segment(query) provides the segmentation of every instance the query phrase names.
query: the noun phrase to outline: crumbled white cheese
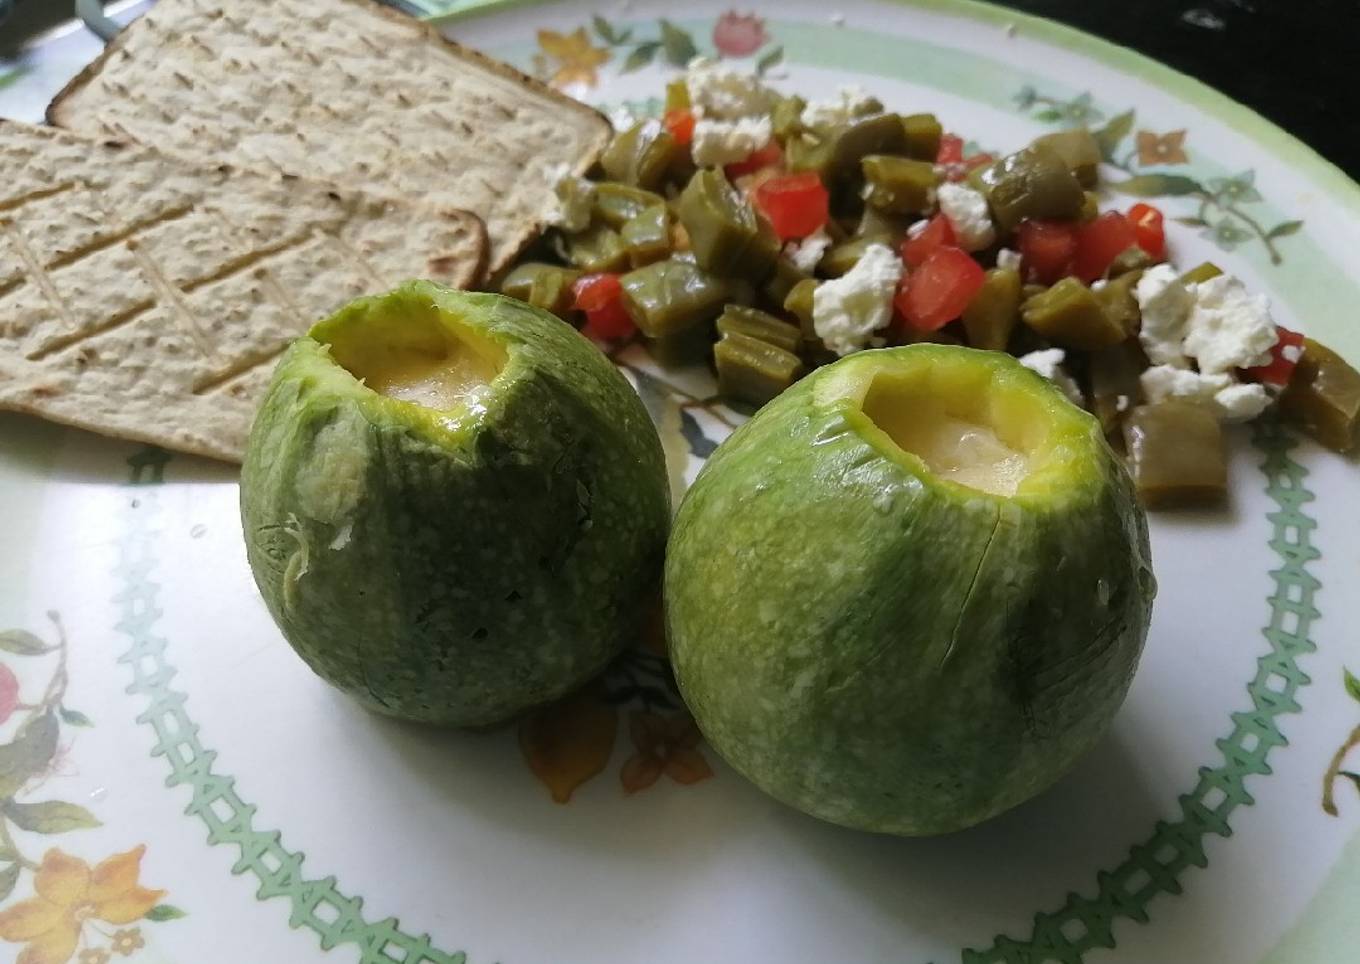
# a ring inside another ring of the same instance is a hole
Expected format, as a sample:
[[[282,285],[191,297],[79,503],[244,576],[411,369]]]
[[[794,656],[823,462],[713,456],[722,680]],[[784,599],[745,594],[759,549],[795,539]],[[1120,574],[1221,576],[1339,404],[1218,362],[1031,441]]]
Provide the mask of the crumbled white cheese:
[[[879,113],[883,110],[882,103],[872,96],[862,87],[858,85],[841,86],[834,97],[824,100],[818,100],[808,103],[803,110],[800,119],[804,125],[810,127],[822,125],[839,126],[855,119]]]
[[[1193,285],[1194,304],[1189,314],[1183,346],[1184,352],[1196,359],[1201,372],[1214,373],[1266,364],[1270,361],[1270,350],[1278,340],[1277,329],[1270,314],[1268,298],[1262,294],[1249,294],[1238,279],[1224,274]]]
[[[1182,283],[1175,269],[1165,263],[1148,269],[1140,278],[1135,288],[1135,296],[1141,311],[1140,343],[1153,365],[1168,365],[1180,368],[1188,367],[1183,348],[1186,324],[1195,300],[1188,287]]]
[[[944,183],[938,189],[939,208],[948,220],[961,247],[968,251],[978,251],[991,245],[996,240],[996,233],[990,216],[986,199],[982,193],[965,185],[953,183]]]
[[[1031,352],[1018,358],[1021,364],[1054,383],[1072,401],[1078,405],[1083,404],[1084,399],[1077,383],[1062,366],[1065,359],[1065,351],[1055,348]]]
[[[566,163],[549,164],[541,171],[551,194],[546,198],[541,216],[545,223],[559,227],[569,232],[582,231],[588,226],[596,187],[590,180],[572,174],[570,166]]]
[[[1210,409],[1220,419],[1230,421],[1244,421],[1256,417],[1269,405],[1269,397],[1262,385],[1239,383],[1229,373],[1212,373],[1204,374],[1168,365],[1154,365],[1140,375],[1140,383],[1146,400],[1151,404],[1170,399],[1202,405]]]
[[[813,298],[813,325],[815,333],[829,349],[843,356],[863,348],[872,341],[874,332],[889,325],[892,315],[892,301],[904,267],[898,257],[887,245],[875,244],[867,247],[855,265],[842,277],[824,282],[816,288]]]
[[[1139,376],[1145,399],[1152,404],[1171,398],[1188,402],[1211,403],[1216,394],[1232,385],[1232,378],[1226,374],[1201,374],[1188,369],[1164,364],[1152,365]]]
[[[1228,421],[1247,421],[1260,415],[1269,405],[1271,400],[1264,386],[1258,383],[1237,383],[1215,394],[1214,400],[1223,418]]]
[[[1098,292],[1104,290],[1108,284],[1108,279],[1101,278],[1091,282],[1090,287],[1092,291]]]
[[[1020,253],[1012,249],[1007,248],[1003,248],[998,251],[996,259],[996,267],[1002,269],[1021,270],[1022,261],[1022,257]]]
[[[691,150],[694,162],[701,166],[719,166],[744,160],[752,154],[768,145],[772,136],[772,123],[768,116],[740,118],[732,121],[703,119],[697,120],[694,127]]]
[[[930,224],[930,219],[921,219],[908,226],[906,233],[906,237],[910,239],[915,239],[921,236]]]
[[[785,247],[784,252],[794,266],[804,273],[812,274],[832,242],[824,227],[820,227],[816,232],[799,241],[791,241]]]
[[[636,116],[621,103],[607,114],[614,132],[622,132],[634,126],[637,122]]]
[[[717,120],[736,120],[766,114],[778,100],[777,92],[766,86],[756,74],[750,71],[733,68],[729,64],[698,56],[689,63],[685,79],[691,108],[697,118],[707,118]]]

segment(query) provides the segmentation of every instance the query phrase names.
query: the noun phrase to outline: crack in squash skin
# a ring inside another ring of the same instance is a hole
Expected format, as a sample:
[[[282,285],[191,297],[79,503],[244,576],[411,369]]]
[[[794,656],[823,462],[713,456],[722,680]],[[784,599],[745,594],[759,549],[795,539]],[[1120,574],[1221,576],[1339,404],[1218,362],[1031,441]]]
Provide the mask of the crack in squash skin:
[[[709,742],[728,762],[773,796],[815,816],[846,826],[905,835],[928,835],[960,830],[1014,806],[1050,785],[1101,737],[1124,698],[1145,641],[1155,591],[1146,523],[1122,464],[1110,450],[1095,419],[1069,404],[1056,389],[1006,356],[944,346],[921,345],[857,354],[808,376],[763,409],[713,454],[677,513],[668,550],[665,589],[668,640],[680,689]],[[917,457],[890,452],[857,407],[854,388],[882,367],[953,365],[987,365],[987,375],[1052,422],[1054,451],[1043,457],[1014,497],[994,496],[933,477]]]
[[[336,362],[316,336],[297,340],[281,361],[254,425],[242,474],[241,506],[249,561],[264,599],[287,639],[316,673],[376,711],[403,718],[459,726],[487,726],[559,697],[597,672],[633,638],[658,577],[671,510],[660,444],[641,403],[622,375],[583,337],[552,316],[501,296],[449,291],[426,282],[411,282],[387,295],[358,301],[312,331],[323,336],[371,313],[443,313],[507,348],[507,361],[478,406],[463,413],[438,412],[371,392]],[[302,540],[311,547],[306,571],[287,582],[287,562]]]

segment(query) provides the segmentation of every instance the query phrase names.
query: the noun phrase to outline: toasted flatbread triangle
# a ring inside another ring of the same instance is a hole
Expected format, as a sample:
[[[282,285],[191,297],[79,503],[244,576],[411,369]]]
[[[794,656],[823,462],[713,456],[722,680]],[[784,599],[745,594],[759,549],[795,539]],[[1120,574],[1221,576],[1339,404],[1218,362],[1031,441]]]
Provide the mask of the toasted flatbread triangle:
[[[416,206],[281,175],[244,174],[227,166],[195,167],[140,146],[89,139],[55,129],[4,121],[0,123],[0,406],[109,435],[240,462],[253,413],[276,358],[291,339],[350,299],[419,276],[462,288],[480,276],[486,250],[485,230],[474,214]]]
[[[552,197],[547,172],[562,165],[582,175],[600,155],[610,136],[609,122],[599,113],[506,66],[449,41],[430,26],[367,0],[163,0],[128,28],[54,99],[48,110],[49,122],[95,136],[131,138],[183,158],[296,174],[380,193],[473,211],[485,221],[492,244],[488,271],[498,273],[540,231]]]

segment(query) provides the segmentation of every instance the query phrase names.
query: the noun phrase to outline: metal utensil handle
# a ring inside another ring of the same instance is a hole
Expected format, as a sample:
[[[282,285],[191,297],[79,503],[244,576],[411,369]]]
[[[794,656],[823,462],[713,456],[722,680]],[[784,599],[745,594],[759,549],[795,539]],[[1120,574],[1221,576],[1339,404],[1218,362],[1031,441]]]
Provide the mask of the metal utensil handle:
[[[75,11],[77,16],[89,29],[106,43],[112,40],[117,33],[122,29],[118,23],[105,15],[103,7],[103,0],[75,0]]]

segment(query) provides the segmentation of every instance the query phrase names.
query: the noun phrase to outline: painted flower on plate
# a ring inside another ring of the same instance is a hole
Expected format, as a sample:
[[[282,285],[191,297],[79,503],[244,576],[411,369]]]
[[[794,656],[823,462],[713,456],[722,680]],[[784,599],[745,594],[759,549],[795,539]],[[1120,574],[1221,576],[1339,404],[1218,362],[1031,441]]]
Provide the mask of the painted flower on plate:
[[[1159,134],[1141,129],[1136,135],[1136,144],[1139,162],[1143,165],[1171,165],[1187,163],[1189,159],[1184,149],[1184,143],[1187,133],[1185,129]]]
[[[712,776],[712,769],[697,747],[702,737],[693,719],[686,715],[667,717],[644,711],[635,711],[630,716],[630,735],[636,752],[624,763],[620,776],[625,792],[632,793],[648,788],[664,773],[679,784],[691,784]]]
[[[1104,114],[1094,106],[1092,94],[1088,92],[1079,95],[1061,107],[1061,115],[1068,122],[1072,124],[1090,124],[1103,119]]]
[[[166,891],[146,889],[139,884],[140,861],[146,849],[144,844],[124,853],[115,855],[90,868],[86,862],[54,848],[48,850],[34,876],[35,897],[21,901],[0,912],[0,940],[25,944],[15,964],[65,964],[73,955],[87,922],[92,920],[117,925],[128,924],[140,919],[158,903]]]
[[[1251,240],[1252,235],[1237,224],[1230,217],[1225,217],[1217,222],[1210,225],[1201,232],[1202,236],[1211,240],[1221,249],[1225,251],[1231,251],[1244,242]]]
[[[1258,201],[1263,199],[1254,184],[1254,170],[1247,170],[1231,177],[1215,177],[1208,180],[1208,188],[1220,202],[1227,204]]]
[[[130,956],[146,945],[139,927],[135,927],[128,929],[118,929],[111,938],[111,946],[114,951],[124,956]]]
[[[544,29],[537,30],[537,40],[540,48],[555,65],[549,83],[560,88],[575,84],[581,84],[592,88],[598,84],[598,68],[610,59],[610,52],[604,48],[597,48],[591,44],[585,29],[580,27],[568,34]]]
[[[723,56],[740,57],[752,54],[770,39],[765,30],[765,21],[752,13],[743,15],[732,10],[725,13],[716,21],[712,36],[714,46]]]
[[[8,665],[0,663],[0,725],[7,721],[19,704],[19,683],[15,675]]]

